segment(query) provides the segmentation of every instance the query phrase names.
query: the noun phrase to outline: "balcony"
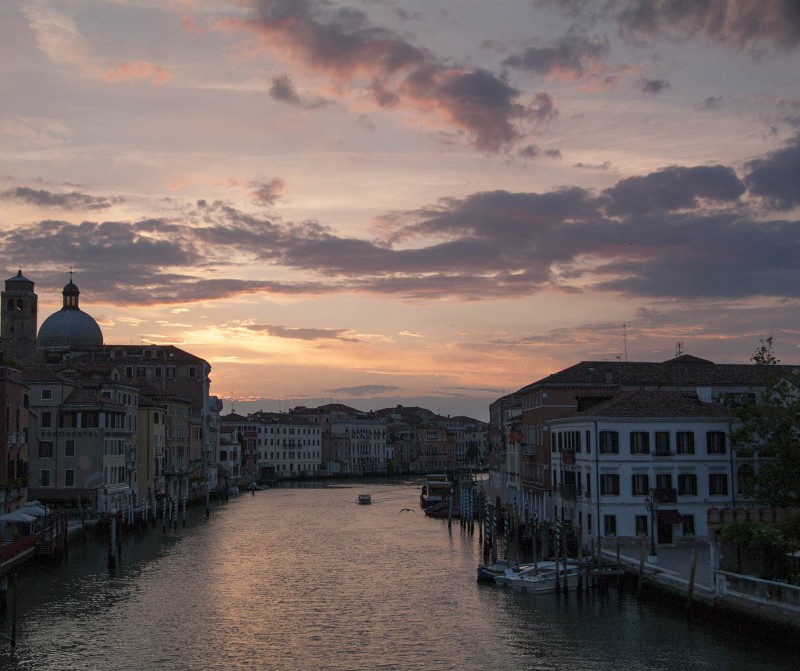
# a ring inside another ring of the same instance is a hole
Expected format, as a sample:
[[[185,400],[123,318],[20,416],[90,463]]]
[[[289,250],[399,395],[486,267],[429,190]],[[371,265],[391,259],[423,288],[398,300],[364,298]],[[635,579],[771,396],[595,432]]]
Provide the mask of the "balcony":
[[[573,500],[577,498],[576,486],[573,484],[558,484],[558,491],[563,499]]]
[[[656,488],[652,490],[654,499],[660,504],[665,503],[677,503],[677,489],[673,488]]]
[[[675,453],[673,450],[664,448],[666,449],[657,449],[654,453],[655,458],[665,458],[674,457]]]

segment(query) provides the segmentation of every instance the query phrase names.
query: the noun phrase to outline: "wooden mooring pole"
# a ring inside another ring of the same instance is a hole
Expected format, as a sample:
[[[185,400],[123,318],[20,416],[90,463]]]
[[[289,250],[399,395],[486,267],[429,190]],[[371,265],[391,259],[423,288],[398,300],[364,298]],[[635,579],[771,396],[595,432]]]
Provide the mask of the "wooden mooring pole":
[[[644,568],[646,552],[646,536],[642,536],[640,552],[640,557],[638,577],[637,588],[637,599],[641,598],[642,589],[644,572]]]
[[[690,563],[690,572],[688,590],[688,595],[686,613],[687,620],[691,615],[692,603],[696,571],[697,555],[697,550],[696,545],[693,545]]]

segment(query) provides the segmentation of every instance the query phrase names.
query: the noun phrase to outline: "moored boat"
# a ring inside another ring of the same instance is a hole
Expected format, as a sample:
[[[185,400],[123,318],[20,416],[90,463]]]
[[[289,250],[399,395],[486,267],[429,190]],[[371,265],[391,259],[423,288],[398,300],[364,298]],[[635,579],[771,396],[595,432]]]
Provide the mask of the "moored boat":
[[[576,590],[582,566],[574,561],[568,561],[565,567],[562,563],[550,562],[541,562],[536,565],[513,575],[506,573],[495,578],[495,582],[522,592],[538,594],[553,593],[566,584],[568,590]]]
[[[449,500],[453,483],[448,478],[447,474],[427,474],[426,481],[422,488],[420,499],[420,505],[424,508],[445,502]]]
[[[368,493],[363,493],[358,495],[358,503],[362,505],[366,505],[371,504],[371,495]]]
[[[502,575],[511,565],[508,560],[500,559],[490,565],[484,565],[482,564],[477,567],[477,582],[495,583],[495,578]]]

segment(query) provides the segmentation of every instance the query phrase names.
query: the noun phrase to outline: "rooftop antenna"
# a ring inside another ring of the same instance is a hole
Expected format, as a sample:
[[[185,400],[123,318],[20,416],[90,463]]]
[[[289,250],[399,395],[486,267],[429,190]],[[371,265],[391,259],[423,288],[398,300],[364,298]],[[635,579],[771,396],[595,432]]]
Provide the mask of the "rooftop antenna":
[[[628,361],[627,344],[627,340],[626,325],[627,324],[623,323],[623,329],[624,351],[624,360],[626,364]]]
[[[684,345],[682,341],[678,341],[676,344],[676,348],[675,355],[676,358],[681,356],[684,352]]]

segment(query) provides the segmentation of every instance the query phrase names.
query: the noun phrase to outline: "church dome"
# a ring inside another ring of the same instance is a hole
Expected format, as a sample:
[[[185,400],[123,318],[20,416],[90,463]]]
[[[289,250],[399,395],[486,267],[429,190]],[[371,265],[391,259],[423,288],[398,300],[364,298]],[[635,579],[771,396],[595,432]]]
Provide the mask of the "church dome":
[[[51,351],[89,351],[102,348],[103,344],[103,337],[101,329],[94,318],[80,309],[78,303],[79,289],[71,280],[63,289],[63,306],[61,310],[49,316],[42,324],[39,330],[36,343],[37,349]]]

